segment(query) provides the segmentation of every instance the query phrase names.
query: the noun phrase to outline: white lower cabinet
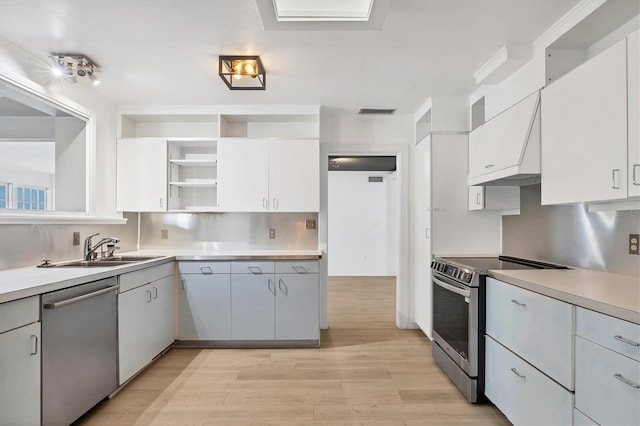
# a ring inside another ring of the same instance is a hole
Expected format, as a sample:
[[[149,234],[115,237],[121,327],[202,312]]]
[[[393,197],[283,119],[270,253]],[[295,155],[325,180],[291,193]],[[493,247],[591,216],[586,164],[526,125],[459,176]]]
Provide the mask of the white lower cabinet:
[[[573,340],[574,330],[573,325],[574,307],[570,304],[487,277],[487,297],[486,333],[568,389],[573,391]]]
[[[576,372],[575,407],[599,424],[634,425],[640,424],[640,361],[638,361],[640,353],[640,325],[635,324],[578,307],[577,316],[577,325],[575,342],[576,350],[575,368]]]
[[[275,304],[274,300],[275,292],[275,278],[272,271],[252,274],[231,274],[231,284],[232,340],[273,340],[275,335]]]
[[[28,325],[0,334],[0,425],[35,425],[40,424],[41,410],[40,405],[41,373],[40,322],[35,322]]]
[[[231,340],[231,291],[230,274],[210,274],[181,274],[180,300],[179,311],[179,340],[185,341],[198,340]]]
[[[504,414],[515,425],[568,425],[572,424],[573,394],[542,373],[530,364],[510,351],[490,337],[486,336],[485,394]]]
[[[145,276],[150,277],[161,271],[167,270],[163,265],[146,270],[133,272],[139,281],[139,285],[131,284],[134,288],[120,293],[118,299],[119,382],[121,385],[149,363],[162,351],[173,343],[173,326],[174,322],[173,311],[173,274],[153,281],[146,281]],[[129,281],[124,273],[121,277],[121,281]]]
[[[313,273],[301,273],[297,274],[286,274],[276,275],[277,287],[275,326],[275,339],[280,340],[314,340],[319,339],[318,284],[318,275]]]

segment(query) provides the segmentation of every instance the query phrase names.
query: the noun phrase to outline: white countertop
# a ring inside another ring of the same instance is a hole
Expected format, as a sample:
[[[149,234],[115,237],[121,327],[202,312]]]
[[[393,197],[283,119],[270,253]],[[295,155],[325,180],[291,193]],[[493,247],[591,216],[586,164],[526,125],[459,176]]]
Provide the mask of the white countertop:
[[[587,269],[574,268],[566,270],[543,269],[539,270],[489,270],[489,275],[504,282],[579,306],[635,323],[640,325],[640,280],[633,277]]]
[[[319,259],[322,255],[322,250],[225,250],[217,251],[168,249],[170,250],[143,250],[118,254],[146,256],[160,256],[156,259],[125,265],[101,267],[81,267],[39,268],[32,266],[2,270],[0,272],[0,303],[58,290],[117,275],[175,260],[211,260],[265,258],[282,259]]]

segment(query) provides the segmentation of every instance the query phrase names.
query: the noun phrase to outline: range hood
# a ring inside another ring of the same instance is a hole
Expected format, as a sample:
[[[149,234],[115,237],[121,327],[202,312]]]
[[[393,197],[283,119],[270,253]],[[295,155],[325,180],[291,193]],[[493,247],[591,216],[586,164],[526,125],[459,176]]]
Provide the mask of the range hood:
[[[531,185],[540,182],[540,91],[536,91],[471,132],[469,138],[469,165],[468,186],[480,185],[515,186]]]

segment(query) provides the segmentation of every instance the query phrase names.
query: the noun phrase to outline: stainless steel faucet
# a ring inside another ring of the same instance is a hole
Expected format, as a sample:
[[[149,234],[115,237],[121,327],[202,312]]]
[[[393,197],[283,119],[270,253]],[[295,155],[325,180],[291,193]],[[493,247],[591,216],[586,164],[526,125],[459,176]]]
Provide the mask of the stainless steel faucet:
[[[84,250],[83,257],[85,261],[93,260],[96,256],[96,250],[101,247],[105,244],[115,244],[120,242],[120,239],[113,237],[106,237],[102,239],[94,245],[92,245],[92,237],[99,235],[101,233],[97,233],[87,237],[84,242]]]

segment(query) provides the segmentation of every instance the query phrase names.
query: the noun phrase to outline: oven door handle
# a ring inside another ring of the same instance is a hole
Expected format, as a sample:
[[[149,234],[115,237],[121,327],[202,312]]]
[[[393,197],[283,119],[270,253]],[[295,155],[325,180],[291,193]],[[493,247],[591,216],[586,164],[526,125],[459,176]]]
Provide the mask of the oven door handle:
[[[441,287],[452,292],[462,296],[468,298],[471,296],[471,291],[469,290],[462,289],[447,283],[441,280],[434,276],[432,278],[435,283]]]

